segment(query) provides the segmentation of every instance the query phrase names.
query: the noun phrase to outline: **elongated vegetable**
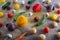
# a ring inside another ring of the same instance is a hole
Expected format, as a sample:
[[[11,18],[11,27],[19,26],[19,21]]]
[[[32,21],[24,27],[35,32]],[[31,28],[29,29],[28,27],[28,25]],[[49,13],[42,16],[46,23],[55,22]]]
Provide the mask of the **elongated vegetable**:
[[[42,20],[35,25],[38,26],[39,26],[45,23],[46,22],[46,18],[47,17],[43,16]]]
[[[15,40],[22,40],[23,37],[24,39],[24,36],[28,33],[26,32],[18,36]]]
[[[32,4],[35,0],[29,0],[28,3],[28,4]]]
[[[26,12],[18,12],[20,13],[16,13],[15,18],[14,16],[13,21],[17,21],[16,20],[18,17],[19,16],[25,13]]]
[[[6,2],[2,7],[2,9],[6,9],[7,7],[8,6],[12,3],[10,2]]]

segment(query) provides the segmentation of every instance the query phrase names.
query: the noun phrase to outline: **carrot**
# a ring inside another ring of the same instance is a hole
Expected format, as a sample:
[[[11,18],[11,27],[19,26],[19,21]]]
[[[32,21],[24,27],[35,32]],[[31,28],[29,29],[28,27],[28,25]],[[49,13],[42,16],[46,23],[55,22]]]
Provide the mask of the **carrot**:
[[[19,35],[15,40],[23,40],[21,39],[25,37],[24,36],[28,33],[26,32],[24,33]]]

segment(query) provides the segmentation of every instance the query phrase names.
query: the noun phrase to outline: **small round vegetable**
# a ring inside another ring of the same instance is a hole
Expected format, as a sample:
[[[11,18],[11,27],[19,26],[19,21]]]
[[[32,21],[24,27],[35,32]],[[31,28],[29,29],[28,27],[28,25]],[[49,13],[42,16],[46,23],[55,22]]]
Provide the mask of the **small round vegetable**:
[[[34,14],[31,12],[29,12],[29,16],[32,16]]]
[[[12,12],[13,14],[17,11],[13,9]]]
[[[46,13],[46,17],[49,18],[49,13]]]
[[[46,0],[46,2],[47,4],[51,3],[51,0]]]
[[[58,2],[57,7],[60,8],[60,3],[59,4]]]
[[[58,39],[59,38],[60,40],[60,33],[59,31],[56,35]]]
[[[14,8],[15,10],[19,10],[20,9],[20,5],[18,4],[14,4]]]
[[[0,1],[2,4],[6,2],[6,0],[0,0]]]
[[[42,7],[42,5],[38,3],[34,5],[32,9],[34,11],[32,12],[37,12],[41,11]]]
[[[57,14],[60,14],[60,8],[58,11],[57,9]]]
[[[39,22],[39,17],[35,17],[34,20],[35,22]]]
[[[33,35],[34,34],[37,32],[36,28],[31,28],[30,31]]]
[[[40,34],[39,37],[40,40],[46,40],[46,36],[44,34]]]
[[[58,20],[56,21],[60,22],[60,17],[56,19]]]
[[[8,23],[6,26],[9,32],[10,31],[14,31],[16,29],[16,25],[13,23]]]
[[[52,25],[53,28],[59,27],[58,26],[57,22],[53,22]]]
[[[23,28],[24,26],[25,28],[28,23],[28,19],[24,16],[22,15],[17,18],[16,23],[18,26]]]
[[[7,10],[10,10],[12,8],[9,6],[8,5]]]
[[[25,5],[25,1],[23,0],[21,2],[22,5]]]
[[[26,6],[26,9],[29,9],[30,7],[30,5],[28,3]]]
[[[4,26],[3,25],[3,22],[0,22],[0,27]]]
[[[4,13],[2,12],[0,12],[0,18],[4,16]]]
[[[57,16],[58,18],[57,14],[52,14],[51,17],[52,20],[57,20]]]
[[[8,38],[12,38],[12,34],[7,34]]]
[[[13,0],[13,3],[17,3],[17,0]]]
[[[49,27],[45,27],[44,30],[45,33],[47,33],[51,30],[50,29]]]
[[[13,17],[13,13],[9,13],[7,14],[8,18],[12,18]]]

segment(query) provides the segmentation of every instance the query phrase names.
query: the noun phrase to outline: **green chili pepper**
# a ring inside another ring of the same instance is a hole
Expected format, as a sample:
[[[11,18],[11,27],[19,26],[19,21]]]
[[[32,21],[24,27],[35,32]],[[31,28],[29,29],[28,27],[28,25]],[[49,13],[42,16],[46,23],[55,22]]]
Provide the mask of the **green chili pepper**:
[[[20,13],[16,13],[15,17],[13,19],[15,22],[18,17],[19,16],[25,13],[26,12],[18,12]]]
[[[43,16],[42,20],[35,25],[38,26],[39,26],[45,23],[46,22],[46,18],[47,17]]]
[[[6,9],[7,7],[8,6],[12,3],[10,2],[6,2],[2,7],[2,9]]]
[[[28,4],[32,4],[35,0],[29,0],[28,3]]]

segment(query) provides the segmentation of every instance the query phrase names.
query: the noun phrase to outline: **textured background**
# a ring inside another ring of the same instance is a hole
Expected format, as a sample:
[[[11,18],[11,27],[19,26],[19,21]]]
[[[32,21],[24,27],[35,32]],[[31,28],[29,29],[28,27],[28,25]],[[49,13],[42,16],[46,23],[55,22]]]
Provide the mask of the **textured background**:
[[[9,39],[6,38],[8,37],[4,37],[9,33],[11,33],[13,35],[13,39],[16,38],[20,33],[27,31],[29,31],[28,28],[33,26],[34,24],[35,23],[31,23],[27,26],[29,27],[23,28],[18,28],[14,31],[12,32],[8,32],[7,28],[5,26],[6,23],[12,22],[12,19],[8,19],[7,17],[7,13],[11,11],[10,9],[10,11],[4,10],[1,9],[2,4],[0,4],[0,11],[3,11],[5,15],[4,14],[4,18],[0,19],[0,21],[4,22],[5,23],[3,27],[1,28],[0,29],[1,33],[2,31],[2,37],[0,37],[0,40],[9,40]],[[55,35],[58,31],[59,29],[60,31],[60,26],[59,26],[58,27],[53,29],[53,27],[52,29],[50,25],[49,25],[52,21],[51,20],[47,20],[47,21],[44,25],[37,27],[37,33],[33,35],[28,35],[24,38],[22,39],[25,40],[38,40],[38,38],[39,40],[38,35],[42,33],[43,35],[44,33],[43,32],[43,28],[48,25],[50,28],[50,32],[46,34],[45,34],[47,38],[47,40],[60,40],[56,38]],[[60,0],[52,0],[52,4],[56,4],[56,3],[60,2]],[[43,1],[41,0],[36,0],[36,2],[34,2],[32,6],[36,3],[38,2],[41,3]],[[24,7],[20,7],[22,8],[16,12],[20,11],[25,10]],[[46,11],[44,7],[43,8],[41,12],[44,11],[42,12],[46,13]],[[11,3],[12,9],[13,11],[13,5],[12,7],[13,3]],[[18,4],[19,3],[20,5],[21,0],[19,0]],[[28,0],[25,0],[26,4]],[[33,11],[30,9],[27,13],[30,11]],[[12,2],[12,0],[7,0],[10,1]],[[60,25],[60,23],[57,24],[59,24]],[[11,38],[10,40],[11,40],[12,40]],[[57,8],[56,9],[57,11]]]

